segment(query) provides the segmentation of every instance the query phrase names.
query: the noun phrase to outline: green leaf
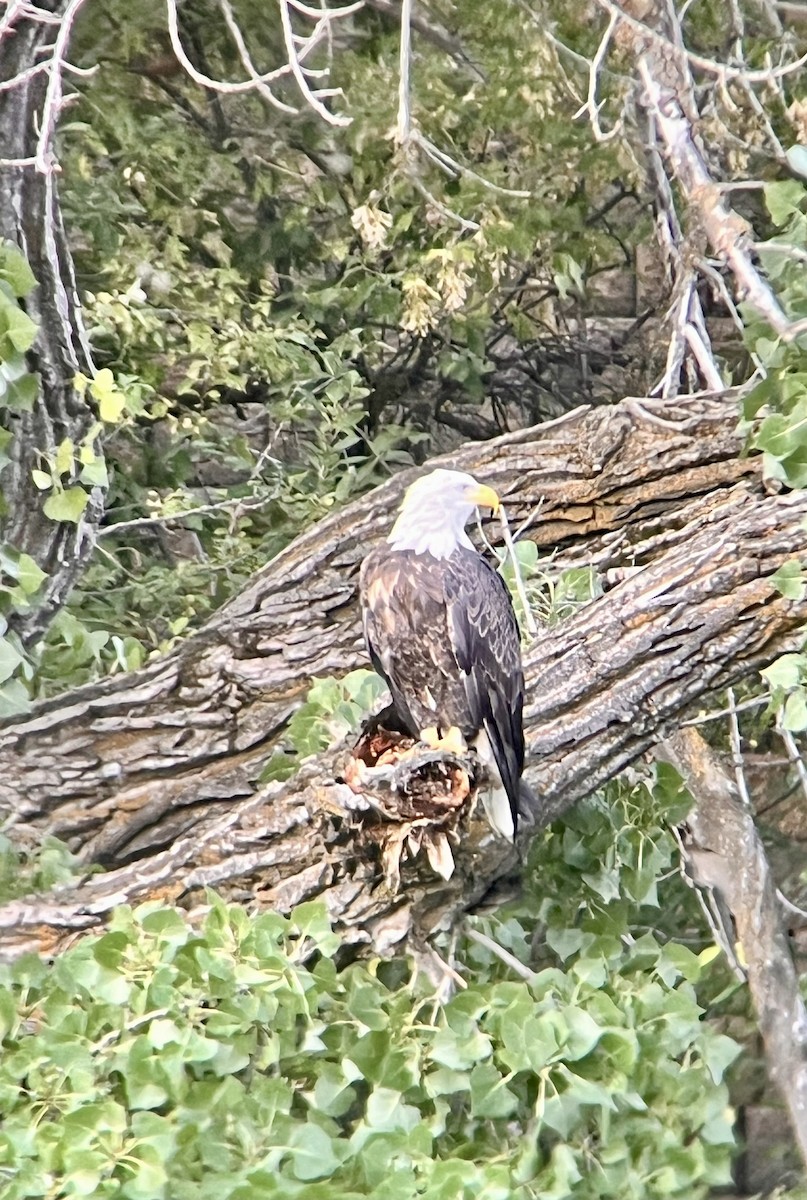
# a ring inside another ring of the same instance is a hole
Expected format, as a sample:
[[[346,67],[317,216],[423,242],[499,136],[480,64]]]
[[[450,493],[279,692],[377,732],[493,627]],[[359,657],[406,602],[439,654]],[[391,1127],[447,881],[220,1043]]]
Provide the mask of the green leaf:
[[[38,591],[47,576],[30,555],[23,553],[19,557],[17,579],[25,594],[32,595]]]
[[[37,281],[23,253],[11,242],[5,239],[0,242],[0,279],[6,282],[14,295],[19,298],[27,296],[36,285]]]
[[[807,179],[807,146],[801,145],[795,145],[788,148],[786,152],[786,156],[788,164],[793,172]]]
[[[764,419],[754,438],[754,445],[780,460],[797,451],[807,440],[807,397],[802,397],[788,413],[774,413]]]
[[[805,196],[805,188],[795,180],[786,180],[767,184],[764,190],[764,196],[767,207],[773,222],[780,227],[784,226],[794,214],[798,213]]]
[[[333,931],[325,904],[321,901],[310,901],[297,906],[292,910],[290,918],[302,936],[311,938],[320,953],[328,955],[333,953],[339,948],[340,938]]]
[[[83,466],[79,476],[80,481],[90,487],[99,486],[106,489],[109,485],[109,477],[106,462],[101,456],[94,458],[94,461]]]
[[[31,706],[31,700],[26,686],[20,679],[10,678],[0,685],[0,720],[16,716],[29,710]]]
[[[742,1047],[730,1037],[716,1033],[707,1040],[703,1050],[703,1057],[712,1079],[715,1084],[719,1084],[722,1080],[726,1070],[738,1057],[742,1052]]]
[[[32,470],[32,478],[36,487],[41,490],[49,490],[53,485],[53,479],[50,474],[36,468]]]
[[[420,1114],[417,1108],[403,1103],[401,1093],[393,1089],[382,1087],[375,1087],[367,1100],[366,1115],[367,1124],[373,1129],[389,1131],[400,1130],[411,1131],[420,1121]]]
[[[504,1078],[491,1062],[476,1064],[471,1072],[470,1083],[472,1112],[474,1116],[482,1118],[508,1117],[513,1113],[517,1105],[516,1095],[508,1088]]]
[[[783,727],[793,733],[807,731],[807,697],[803,688],[789,694],[786,699],[782,716]]]
[[[339,1165],[339,1159],[334,1151],[334,1140],[320,1127],[310,1123],[295,1125],[288,1142],[292,1150],[291,1159],[292,1174],[299,1180],[307,1181],[330,1176]]]
[[[53,462],[53,468],[56,475],[59,476],[69,473],[72,469],[74,460],[74,446],[71,439],[66,438],[58,445]]]
[[[770,687],[781,689],[786,691],[798,687],[803,676],[807,662],[802,654],[787,653],[775,660],[769,667],[762,669],[760,673],[767,681]]]
[[[4,407],[17,411],[31,411],[39,393],[40,377],[37,372],[29,372],[24,356],[22,354],[11,357],[7,362],[0,364],[0,402]]]
[[[0,290],[0,360],[9,360],[20,354],[24,354],[33,345],[37,332],[37,325],[10,299]]]
[[[44,501],[43,510],[47,518],[58,521],[78,522],[86,507],[90,496],[81,486],[74,486],[61,491],[54,492]]]
[[[24,660],[23,654],[9,641],[7,637],[0,637],[0,682],[8,680],[13,674]]]
[[[126,405],[126,397],[118,386],[112,373],[108,368],[102,368],[90,383],[90,392],[99,404],[99,414],[102,421],[108,424],[115,424],[120,420]]]
[[[575,1061],[588,1055],[601,1038],[603,1030],[586,1010],[579,1008],[567,1007],[562,1010],[562,1016],[567,1028],[567,1035],[563,1048],[563,1057],[571,1061]]]
[[[99,404],[99,414],[102,421],[109,424],[117,423],[120,419],[124,411],[126,402],[123,393],[118,391],[110,391],[103,394],[100,399]]]
[[[785,598],[797,601],[803,600],[805,595],[805,581],[803,567],[798,560],[793,559],[786,562],[772,576],[771,581],[776,588]]]

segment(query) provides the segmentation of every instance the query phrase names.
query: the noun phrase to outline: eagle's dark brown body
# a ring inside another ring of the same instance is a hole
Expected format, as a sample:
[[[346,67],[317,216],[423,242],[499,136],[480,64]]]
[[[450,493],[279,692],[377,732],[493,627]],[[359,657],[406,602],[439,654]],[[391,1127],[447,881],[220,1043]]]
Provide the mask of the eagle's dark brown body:
[[[414,737],[434,725],[443,733],[453,726],[459,727],[468,744],[476,746],[482,758],[492,759],[491,768],[505,790],[515,830],[520,780],[524,762],[522,715],[524,686],[518,627],[508,590],[501,577],[476,550],[458,545],[448,557],[438,558],[427,552],[393,548],[386,542],[371,552],[363,563],[360,582],[365,634],[374,667],[387,680],[398,715]]]

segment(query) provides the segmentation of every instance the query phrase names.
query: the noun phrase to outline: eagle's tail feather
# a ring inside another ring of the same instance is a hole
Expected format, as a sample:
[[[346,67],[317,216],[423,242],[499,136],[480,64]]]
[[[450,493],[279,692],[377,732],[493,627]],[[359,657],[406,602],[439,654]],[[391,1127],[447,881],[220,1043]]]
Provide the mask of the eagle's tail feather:
[[[487,819],[494,831],[504,838],[513,841],[515,834],[515,830],[509,797],[504,787],[495,787],[483,790],[480,795]]]

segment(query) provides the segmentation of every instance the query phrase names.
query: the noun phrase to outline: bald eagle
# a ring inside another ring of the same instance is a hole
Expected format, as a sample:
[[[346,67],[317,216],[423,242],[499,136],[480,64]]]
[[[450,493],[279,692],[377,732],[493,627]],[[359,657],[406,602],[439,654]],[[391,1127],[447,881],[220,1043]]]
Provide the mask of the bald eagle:
[[[373,665],[389,686],[395,710],[411,736],[434,745],[458,729],[467,746],[474,748],[487,768],[491,786],[481,797],[489,822],[498,834],[513,839],[517,825],[519,788],[525,758],[522,719],[524,684],[518,627],[509,592],[502,578],[473,546],[464,529],[476,507],[499,508],[497,493],[465,473],[440,469],[418,479],[407,489],[398,517],[385,541],[367,555],[361,567],[360,590],[365,638]]]

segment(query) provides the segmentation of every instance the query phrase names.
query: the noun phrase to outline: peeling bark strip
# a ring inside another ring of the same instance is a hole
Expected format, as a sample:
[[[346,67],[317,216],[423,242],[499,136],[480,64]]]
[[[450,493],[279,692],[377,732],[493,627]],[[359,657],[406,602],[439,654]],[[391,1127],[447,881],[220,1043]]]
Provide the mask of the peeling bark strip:
[[[399,477],[303,534],[259,573],[247,589],[169,657],[127,677],[116,677],[40,705],[32,715],[7,725],[0,737],[0,806],[20,841],[56,833],[88,860],[99,859],[117,869],[32,905],[13,904],[0,911],[0,949],[58,948],[74,929],[96,925],[113,904],[160,897],[196,904],[204,886],[215,886],[230,898],[282,908],[321,895],[349,939],[387,946],[411,933],[421,936],[482,896],[515,862],[513,850],[475,823],[456,851],[456,874],[446,883],[426,869],[404,867],[404,894],[385,889],[374,851],[355,824],[355,795],[337,778],[339,758],[330,753],[308,761],[291,781],[258,789],[255,781],[312,675],[339,674],[364,662],[355,592],[359,562],[371,543],[386,532],[408,477]],[[559,421],[473,447],[435,463],[473,471],[504,496],[515,528],[523,520],[542,550],[560,549],[550,569],[593,563],[612,587],[602,597],[539,638],[526,656],[529,780],[539,796],[543,823],[636,758],[677,725],[683,712],[800,643],[807,603],[784,600],[769,580],[782,563],[803,551],[807,493],[766,496],[756,460],[740,458],[734,399],[687,400],[680,424],[659,423],[633,400],[612,408],[578,410]]]
[[[738,941],[742,945],[750,990],[765,1045],[767,1068],[787,1103],[792,1127],[803,1159],[807,1165],[807,1017],[767,858],[750,812],[740,802],[735,785],[720,760],[693,728],[678,731],[657,751],[658,756],[673,764],[684,780],[697,806],[688,820],[698,851],[698,861],[704,864],[709,876],[700,882],[718,887],[735,920]]]

